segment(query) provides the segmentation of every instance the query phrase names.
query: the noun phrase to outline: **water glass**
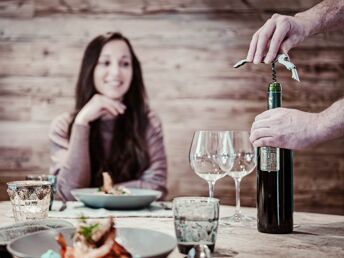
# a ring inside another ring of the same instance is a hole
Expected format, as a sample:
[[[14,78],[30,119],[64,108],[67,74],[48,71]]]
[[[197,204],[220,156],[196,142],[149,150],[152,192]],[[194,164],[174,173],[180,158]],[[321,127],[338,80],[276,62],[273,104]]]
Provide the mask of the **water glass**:
[[[47,181],[51,182],[52,188],[52,190],[50,196],[51,197],[50,200],[49,210],[52,210],[52,208],[55,192],[56,194],[56,184],[57,180],[55,175],[39,174],[38,175],[32,174],[33,175],[28,175],[24,178],[27,180],[34,180],[43,181]]]
[[[7,189],[11,202],[14,218],[16,222],[28,220],[43,219],[48,217],[48,211],[50,202],[51,186],[51,182],[45,181],[33,181],[27,180],[25,181],[15,181],[6,183],[8,187]]]
[[[178,197],[173,200],[173,209],[175,230],[179,251],[184,254],[187,254],[192,247],[198,244],[206,244],[213,253],[214,250],[217,234],[219,218],[219,200],[214,198],[202,197]]]

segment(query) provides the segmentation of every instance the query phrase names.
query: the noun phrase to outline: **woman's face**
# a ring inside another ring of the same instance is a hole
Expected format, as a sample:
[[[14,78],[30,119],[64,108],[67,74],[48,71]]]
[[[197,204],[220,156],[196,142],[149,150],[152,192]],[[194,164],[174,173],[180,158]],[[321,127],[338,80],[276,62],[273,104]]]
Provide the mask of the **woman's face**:
[[[128,90],[130,86],[132,79],[133,71],[130,51],[126,43],[122,40],[112,40],[105,44],[101,51],[98,61],[94,71],[93,77],[96,90],[101,94],[115,100],[121,100]]]

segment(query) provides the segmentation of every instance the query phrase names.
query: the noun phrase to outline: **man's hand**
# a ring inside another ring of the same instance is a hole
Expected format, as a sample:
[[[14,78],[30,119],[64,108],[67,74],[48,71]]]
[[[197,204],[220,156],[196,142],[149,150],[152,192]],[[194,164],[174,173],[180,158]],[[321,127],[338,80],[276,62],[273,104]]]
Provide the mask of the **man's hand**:
[[[274,109],[268,110],[256,116],[254,123],[252,125],[250,139],[253,145],[257,147],[267,146],[298,150],[305,149],[318,143],[316,135],[320,125],[319,120],[319,114],[315,113],[310,113],[299,111],[294,109],[280,108],[276,108]]]
[[[252,63],[252,61],[256,64],[261,63],[263,60],[265,63],[270,63],[276,58],[277,54],[281,52],[287,54],[290,49],[294,47],[299,43],[303,41],[307,36],[309,32],[308,23],[300,17],[296,15],[295,17],[275,14],[253,35],[250,45],[247,56],[247,61]],[[263,57],[266,53],[266,56],[264,60]]]

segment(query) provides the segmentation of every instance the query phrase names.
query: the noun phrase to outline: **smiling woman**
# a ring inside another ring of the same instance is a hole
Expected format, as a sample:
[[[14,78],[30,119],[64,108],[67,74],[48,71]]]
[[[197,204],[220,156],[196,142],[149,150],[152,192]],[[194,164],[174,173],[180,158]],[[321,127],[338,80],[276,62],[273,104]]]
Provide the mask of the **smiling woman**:
[[[107,170],[115,184],[124,186],[157,190],[166,193],[166,161],[161,124],[157,116],[148,106],[146,94],[139,60],[136,56],[128,39],[118,33],[108,33],[97,37],[90,42],[85,51],[76,88],[76,102],[74,111],[57,117],[52,123],[49,137],[51,144],[51,157],[52,163],[49,171],[57,176],[57,189],[62,199],[69,200],[74,199],[70,191],[75,188],[92,187],[98,187],[102,185],[102,172]]]
[[[97,91],[106,96],[112,99],[123,99],[124,94],[128,91],[132,78],[133,70],[132,72],[131,55],[129,49],[125,42],[116,40],[117,41],[111,41],[104,46],[102,50],[97,64],[94,73],[94,81]]]

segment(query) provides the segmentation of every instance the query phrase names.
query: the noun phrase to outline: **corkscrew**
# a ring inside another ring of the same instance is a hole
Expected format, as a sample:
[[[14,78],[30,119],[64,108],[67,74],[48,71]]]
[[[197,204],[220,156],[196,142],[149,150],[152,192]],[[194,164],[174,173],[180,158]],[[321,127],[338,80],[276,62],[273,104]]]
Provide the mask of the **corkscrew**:
[[[276,81],[276,74],[275,65],[277,62],[283,65],[289,70],[291,70],[292,74],[292,79],[296,80],[296,81],[300,82],[296,67],[290,60],[288,56],[285,54],[281,54],[277,56],[277,57],[272,63],[272,78],[275,83]],[[232,67],[237,68],[238,68],[243,65],[250,62],[247,61],[247,59],[243,59],[238,62]]]
[[[272,62],[272,81],[274,82],[278,81],[276,79],[276,77],[275,62]]]

